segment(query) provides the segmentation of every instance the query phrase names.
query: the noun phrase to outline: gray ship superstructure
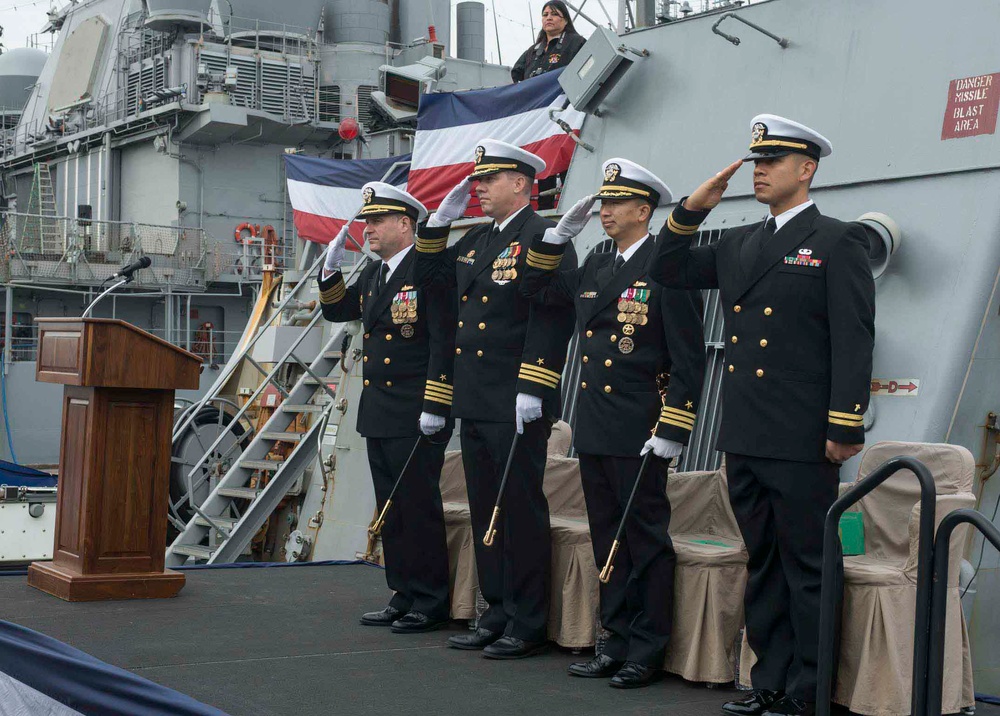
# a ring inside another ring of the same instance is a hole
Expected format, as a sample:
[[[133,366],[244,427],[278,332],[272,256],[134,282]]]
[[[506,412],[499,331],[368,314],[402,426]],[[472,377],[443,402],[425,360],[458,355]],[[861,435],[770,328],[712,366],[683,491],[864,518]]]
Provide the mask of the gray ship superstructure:
[[[0,299],[8,418],[17,460],[28,465],[57,463],[60,426],[58,391],[34,381],[35,317],[80,315],[105,278],[141,255],[153,260],[134,285],[100,304],[93,315],[124,319],[205,357],[204,385],[211,383],[238,345],[267,268],[292,286],[314,246],[297,240],[285,184],[283,155],[290,151],[338,158],[385,157],[410,152],[416,108],[396,104],[385,94],[387,70],[425,91],[464,89],[509,83],[506,69],[482,63],[482,10],[462,27],[462,46],[478,59],[449,58],[443,38],[451,37],[450,0],[297,0],[289,4],[260,0],[86,0],[52,13],[46,29],[56,33],[52,54],[23,48],[0,56],[0,171],[3,181],[0,281],[7,287]],[[341,123],[359,125],[361,138],[339,133]],[[5,439],[0,456],[11,458]]]

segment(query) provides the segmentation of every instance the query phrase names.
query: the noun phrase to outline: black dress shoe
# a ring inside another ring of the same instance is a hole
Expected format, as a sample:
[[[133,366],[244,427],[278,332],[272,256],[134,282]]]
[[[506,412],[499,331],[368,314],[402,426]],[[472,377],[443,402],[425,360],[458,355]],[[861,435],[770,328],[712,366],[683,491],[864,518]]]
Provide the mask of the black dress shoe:
[[[360,623],[367,626],[381,626],[388,627],[395,621],[403,616],[403,612],[391,606],[388,606],[381,611],[365,613],[361,618]]]
[[[736,716],[760,716],[784,696],[784,692],[761,689],[752,691],[747,697],[725,703],[722,707],[724,713]]]
[[[604,654],[599,654],[589,661],[573,663],[568,668],[568,673],[573,676],[588,678],[607,678],[613,676],[623,666],[623,662],[614,659]]]
[[[503,636],[484,649],[483,656],[490,659],[517,659],[529,657],[545,651],[548,645],[546,641],[535,642],[527,641],[511,636]]]
[[[448,638],[448,645],[451,647],[464,650],[481,650],[495,642],[503,636],[502,632],[494,632],[483,628],[479,628],[472,632],[465,634],[455,635]]]
[[[663,678],[663,670],[645,666],[631,661],[627,661],[612,678],[608,685],[613,687],[625,689],[645,687]]]
[[[450,619],[436,619],[422,613],[415,611],[412,610],[392,623],[391,630],[394,633],[422,633],[437,630],[448,623]]]
[[[813,703],[793,698],[789,696],[784,696],[763,712],[763,716],[814,716],[815,712],[815,706]]]

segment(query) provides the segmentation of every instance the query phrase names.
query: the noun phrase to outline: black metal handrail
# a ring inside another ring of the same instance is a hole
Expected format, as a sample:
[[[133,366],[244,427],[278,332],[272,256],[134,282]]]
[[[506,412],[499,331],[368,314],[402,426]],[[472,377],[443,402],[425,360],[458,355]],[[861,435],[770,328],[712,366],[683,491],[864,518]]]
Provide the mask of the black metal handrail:
[[[927,672],[926,648],[921,647],[926,643],[929,625],[936,491],[932,475],[923,463],[913,457],[899,456],[887,461],[840,496],[829,510],[825,522],[817,674],[816,716],[830,716],[834,666],[837,611],[839,598],[838,561],[842,561],[838,528],[841,516],[851,506],[870,493],[899,470],[907,469],[913,472],[920,483],[920,513],[914,640],[914,654],[912,680],[911,713],[916,716],[924,713],[924,678]]]
[[[924,697],[925,711],[912,711],[917,716],[941,713],[945,640],[950,537],[955,528],[964,523],[969,523],[976,527],[996,549],[1000,551],[1000,531],[984,515],[973,509],[963,508],[951,512],[943,518],[938,528],[934,549],[933,586],[930,610],[930,632],[925,644],[927,669],[926,692]],[[982,548],[986,549],[985,540]]]

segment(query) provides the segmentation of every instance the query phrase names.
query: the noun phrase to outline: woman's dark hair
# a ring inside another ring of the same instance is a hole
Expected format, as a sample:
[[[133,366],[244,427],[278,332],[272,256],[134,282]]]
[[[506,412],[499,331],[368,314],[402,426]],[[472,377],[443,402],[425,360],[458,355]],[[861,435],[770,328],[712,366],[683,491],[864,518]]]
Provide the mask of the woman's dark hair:
[[[543,13],[546,8],[550,8],[558,12],[566,21],[566,25],[564,31],[565,36],[578,34],[571,19],[567,5],[561,0],[548,0],[542,8]],[[544,29],[540,29],[536,39],[536,45],[541,43],[543,51],[548,41]]]

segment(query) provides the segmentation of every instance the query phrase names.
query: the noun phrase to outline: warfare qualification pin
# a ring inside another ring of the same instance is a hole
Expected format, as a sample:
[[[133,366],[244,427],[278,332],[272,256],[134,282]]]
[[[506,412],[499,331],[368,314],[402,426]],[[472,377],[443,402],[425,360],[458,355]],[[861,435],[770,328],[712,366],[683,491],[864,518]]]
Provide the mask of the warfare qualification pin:
[[[634,341],[628,337],[623,337],[618,343],[618,348],[622,354],[630,354],[634,349]]]

